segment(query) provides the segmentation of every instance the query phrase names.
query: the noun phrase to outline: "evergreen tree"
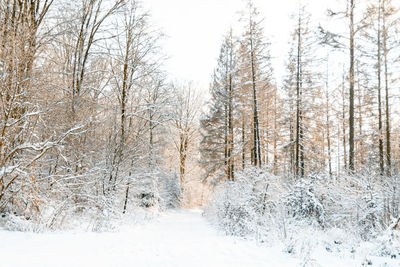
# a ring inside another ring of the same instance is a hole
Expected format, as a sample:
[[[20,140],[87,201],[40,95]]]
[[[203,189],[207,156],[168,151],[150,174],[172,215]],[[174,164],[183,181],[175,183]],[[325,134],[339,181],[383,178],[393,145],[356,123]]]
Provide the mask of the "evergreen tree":
[[[273,77],[272,79],[273,70],[270,62],[271,58],[269,51],[269,43],[265,42],[264,30],[262,25],[263,21],[260,17],[259,13],[252,1],[247,1],[247,12],[242,19],[245,23],[245,31],[240,41],[241,43],[240,55],[242,63],[240,67],[243,75],[241,85],[244,89],[246,96],[251,99],[252,115],[252,127],[251,131],[252,135],[251,164],[255,166],[261,167],[263,162],[262,147],[262,141],[261,130],[262,132],[261,109],[268,111],[267,100],[272,95],[273,83]]]
[[[213,182],[217,182],[225,177],[230,180],[234,180],[234,119],[233,117],[235,101],[235,92],[237,87],[236,82],[236,45],[233,40],[232,31],[224,38],[221,49],[217,67],[214,73],[213,80],[211,87],[212,100],[209,113],[205,118],[201,120],[201,126],[203,133],[203,139],[201,143],[202,162],[206,169],[206,177],[213,176],[216,180]]]
[[[323,138],[321,134],[323,129],[322,124],[322,102],[323,98],[321,88],[319,81],[321,75],[316,68],[318,62],[315,57],[317,46],[316,40],[309,28],[310,16],[303,7],[298,10],[296,18],[296,25],[292,35],[292,48],[289,54],[288,65],[288,75],[286,79],[285,86],[288,98],[286,103],[289,111],[287,121],[289,125],[289,138],[288,142],[289,154],[291,159],[292,169],[295,175],[303,177],[305,174],[307,157],[310,165],[308,168],[312,170],[323,170],[324,165],[322,152],[324,149]]]

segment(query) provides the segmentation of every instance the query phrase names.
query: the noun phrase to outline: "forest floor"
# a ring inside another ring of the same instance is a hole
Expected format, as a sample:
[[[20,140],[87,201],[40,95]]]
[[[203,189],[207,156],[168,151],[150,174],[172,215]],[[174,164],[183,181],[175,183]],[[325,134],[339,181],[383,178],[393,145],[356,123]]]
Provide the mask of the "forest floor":
[[[213,228],[201,214],[200,210],[177,210],[163,213],[151,222],[140,225],[123,226],[116,232],[97,233],[89,232],[30,233],[4,231],[0,231],[0,266],[8,267],[15,266],[45,267],[68,266],[130,266],[149,266],[153,267],[164,266],[184,267],[203,266],[333,266],[360,266],[350,259],[330,258],[323,257],[308,264],[301,260],[283,251],[281,246],[271,246],[224,235]]]

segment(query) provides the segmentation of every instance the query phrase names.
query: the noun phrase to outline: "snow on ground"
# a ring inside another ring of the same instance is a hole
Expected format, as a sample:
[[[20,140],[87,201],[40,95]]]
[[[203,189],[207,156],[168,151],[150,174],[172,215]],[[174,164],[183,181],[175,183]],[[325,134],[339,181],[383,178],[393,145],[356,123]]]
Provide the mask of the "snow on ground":
[[[178,210],[166,212],[153,221],[143,225],[123,226],[118,232],[98,233],[79,232],[43,233],[39,234],[18,232],[0,231],[0,266],[4,267],[19,266],[42,267],[49,266],[53,267],[60,266],[108,266],[152,266],[172,266],[176,267],[185,266],[219,266],[298,266],[305,263],[284,252],[281,246],[273,246],[259,245],[254,241],[246,241],[233,237],[225,236],[213,228],[201,215],[201,211],[193,210]],[[360,266],[350,259],[326,258],[318,262],[309,262],[306,266],[337,266]]]
[[[171,266],[283,266],[282,263],[291,266],[296,266],[296,260],[289,258],[282,252],[258,246],[253,241],[244,241],[218,233],[201,215],[201,211],[185,210],[167,212],[154,221],[144,225],[134,225],[130,227],[124,227],[117,232],[109,233],[47,233],[43,234],[0,231],[0,266],[69,266]]]

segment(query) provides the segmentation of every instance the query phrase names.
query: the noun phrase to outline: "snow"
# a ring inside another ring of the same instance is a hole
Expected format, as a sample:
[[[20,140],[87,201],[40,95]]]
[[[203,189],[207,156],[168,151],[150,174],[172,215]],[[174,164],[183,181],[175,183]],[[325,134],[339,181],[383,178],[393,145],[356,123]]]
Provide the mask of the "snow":
[[[1,167],[0,170],[0,177],[10,173],[14,171],[18,166],[7,166],[5,167]]]
[[[218,232],[201,216],[201,210],[178,210],[164,213],[160,217],[145,225],[124,226],[118,232],[106,233],[68,232],[56,233],[29,233],[0,231],[0,265],[5,267],[24,266],[36,267],[59,266],[178,266],[263,266],[267,264],[273,266],[296,266],[296,260],[289,257],[283,252],[261,246],[252,241],[245,241],[232,237],[228,237]]]
[[[178,266],[300,266],[357,266],[353,259],[337,257],[321,251],[313,251],[318,260],[310,258],[307,263],[285,252],[282,246],[278,245],[259,244],[254,241],[248,241],[230,236],[226,236],[212,227],[202,215],[200,210],[176,210],[166,212],[147,224],[124,225],[116,232],[99,233],[77,232],[42,233],[31,233],[0,231],[0,266],[9,267],[19,266],[42,267],[50,266],[54,267],[61,266]]]

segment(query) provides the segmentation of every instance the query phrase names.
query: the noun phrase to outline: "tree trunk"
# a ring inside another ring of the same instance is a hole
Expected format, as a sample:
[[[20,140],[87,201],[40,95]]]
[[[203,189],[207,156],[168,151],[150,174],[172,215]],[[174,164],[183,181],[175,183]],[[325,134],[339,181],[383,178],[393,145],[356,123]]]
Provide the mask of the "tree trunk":
[[[234,168],[233,151],[234,147],[233,124],[233,91],[232,78],[232,74],[230,74],[229,77],[229,111],[228,115],[229,135],[229,145],[228,150],[229,168],[228,179],[230,180],[234,180]]]
[[[327,61],[327,66],[326,85],[326,129],[327,137],[326,135],[327,141],[328,156],[328,160],[329,174],[331,178],[332,176],[332,168],[331,149],[330,130],[330,121],[329,112],[330,108],[329,103],[329,65]]]
[[[273,170],[273,174],[276,175],[277,175],[278,156],[277,149],[277,90],[275,87],[274,92],[274,131],[273,129],[274,137],[273,143],[274,153]]]
[[[301,19],[299,14],[297,39],[297,49],[296,82],[296,128],[295,151],[295,157],[296,155],[295,164],[295,168],[296,176],[304,176],[304,161],[303,150],[302,146],[303,132],[301,123],[302,119],[301,108],[302,105],[301,100],[301,84],[302,86],[301,79],[301,48],[302,42],[301,37]]]
[[[245,157],[246,148],[245,150],[246,145],[245,136],[245,119],[243,115],[242,120],[242,125],[241,129],[242,135],[242,170],[244,170],[246,165],[245,164],[246,155]]]
[[[384,159],[383,142],[382,121],[382,113],[381,92],[381,0],[379,0],[378,15],[378,30],[377,35],[378,33],[377,44],[377,73],[378,83],[377,87],[378,99],[378,132],[379,152],[379,163],[380,175],[384,175]]]
[[[181,133],[180,138],[179,156],[180,158],[180,183],[182,188],[184,188],[185,179],[184,179],[186,167],[187,150],[188,146],[188,139],[185,135]]]
[[[354,6],[355,8],[354,0],[350,0],[350,57],[350,70],[349,77],[350,81],[349,92],[349,162],[348,166],[351,173],[354,173],[355,168],[354,163]]]
[[[343,153],[344,163],[344,167],[346,171],[348,170],[347,159],[347,149],[346,142],[347,144],[346,137],[346,121],[345,117],[346,113],[345,108],[345,93],[344,82],[344,78],[343,76],[342,91],[342,122],[343,144]]]
[[[386,26],[385,7],[385,1],[383,1],[382,6],[383,18],[382,16],[383,24],[383,51],[384,57],[385,91],[385,105],[386,107],[385,111],[386,123],[386,163],[387,167],[386,171],[386,175],[389,176],[391,175],[391,146],[390,119],[390,115],[389,96],[389,92],[388,69],[388,60],[387,56],[388,52],[387,45],[387,30]]]
[[[123,214],[125,214],[127,209],[127,204],[129,196],[129,192],[130,184],[128,181],[126,190],[125,195],[125,197],[123,210]]]
[[[361,166],[364,166],[365,162],[365,151],[362,146],[363,144],[363,115],[362,102],[364,98],[364,96],[360,83],[360,78],[358,77],[357,81],[358,101],[358,134],[360,137],[358,140],[358,148],[359,154],[358,152],[359,161]],[[357,67],[357,77],[360,74],[358,68],[358,64]]]
[[[253,40],[253,23],[254,22],[250,21],[250,44],[251,76],[252,80],[253,98],[253,154],[254,160],[252,165],[260,167],[262,166],[261,149],[260,137],[259,122],[258,111],[257,94],[256,81],[255,58]]]

